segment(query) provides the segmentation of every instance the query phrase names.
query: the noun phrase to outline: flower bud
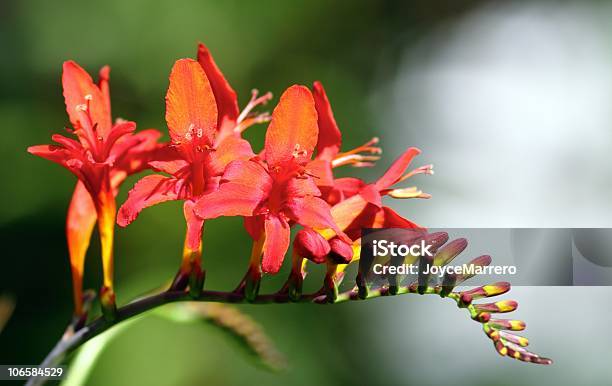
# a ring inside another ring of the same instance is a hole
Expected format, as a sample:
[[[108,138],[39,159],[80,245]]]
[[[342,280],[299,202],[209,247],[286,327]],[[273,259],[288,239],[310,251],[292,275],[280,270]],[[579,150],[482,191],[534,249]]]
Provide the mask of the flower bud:
[[[318,232],[308,228],[299,231],[296,235],[293,245],[295,250],[298,255],[312,261],[317,264],[325,263],[326,257],[330,252],[330,246],[327,240],[321,236]]]
[[[330,260],[336,264],[347,264],[351,262],[353,257],[353,250],[352,246],[348,243],[336,237],[329,241],[330,250],[329,255]]]

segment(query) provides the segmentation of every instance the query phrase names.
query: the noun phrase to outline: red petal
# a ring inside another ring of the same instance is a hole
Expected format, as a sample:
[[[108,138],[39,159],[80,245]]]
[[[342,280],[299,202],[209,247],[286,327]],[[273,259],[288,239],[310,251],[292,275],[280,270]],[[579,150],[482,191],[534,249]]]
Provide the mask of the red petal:
[[[331,228],[336,229],[336,225],[333,219],[330,211],[330,207],[326,202],[319,198],[310,196],[304,197],[294,197],[287,201],[286,206],[288,216],[293,220],[304,226],[321,229],[322,228]]]
[[[377,180],[375,184],[376,188],[379,190],[385,189],[395,184],[402,176],[414,157],[420,153],[419,149],[413,147],[408,149],[400,156],[395,160],[391,166],[380,179]]]
[[[330,246],[327,240],[318,233],[309,228],[306,228],[299,231],[296,235],[293,244],[295,252],[300,256],[308,259],[318,264],[324,263],[326,257],[330,252]]]
[[[325,90],[320,82],[316,81],[313,85],[313,93],[318,119],[319,132],[317,146],[317,158],[331,161],[338,153],[341,147],[342,138],[341,133],[337,125],[328,99]]]
[[[344,231],[358,218],[362,215],[370,204],[360,195],[356,195],[335,205],[331,209],[332,216],[339,229]]]
[[[76,184],[67,214],[66,230],[72,275],[73,283],[74,298],[76,309],[76,313],[80,315],[82,308],[82,282],[86,253],[88,249],[93,229],[97,219],[96,210],[90,195],[81,181]]]
[[[264,230],[265,219],[263,215],[257,215],[259,216],[244,217],[244,225],[245,229],[253,240],[260,240],[261,234]]]
[[[176,143],[185,143],[212,144],[216,130],[217,120],[217,109],[213,91],[204,71],[196,61],[189,59],[180,59],[174,64],[170,76],[170,83],[166,97],[166,119],[172,140]]]
[[[200,250],[200,245],[202,241],[202,232],[204,221],[196,216],[194,212],[195,207],[195,203],[190,200],[184,201],[183,210],[187,226],[186,241],[186,245],[190,250],[195,251]]]
[[[117,217],[117,224],[124,227],[136,219],[142,209],[166,201],[180,199],[176,188],[177,180],[172,178],[167,177],[160,175],[148,175],[138,181],[130,191],[126,201],[119,210]]]
[[[229,84],[216,64],[209,50],[203,43],[199,43],[198,50],[198,61],[207,75],[215,97],[218,111],[218,121],[217,126],[219,130],[225,129],[229,130],[233,129],[236,124],[237,117],[239,116],[239,110],[236,92],[232,88]]]
[[[272,119],[267,131],[265,141],[265,157],[270,166],[278,166],[295,158],[298,163],[305,163],[310,159],[317,140],[318,133],[317,116],[311,92],[305,86],[294,85],[287,89],[281,97],[279,103],[273,111]]]
[[[262,269],[264,272],[273,274],[278,272],[283,262],[285,254],[288,250],[290,239],[290,229],[288,223],[280,217],[275,215],[269,215],[265,220],[265,241],[263,249]]]
[[[162,145],[156,142],[161,136],[160,132],[153,129],[141,131],[128,137],[125,137],[116,143],[111,152],[116,159],[113,167],[113,171],[121,171],[127,176],[141,171],[147,168],[150,160],[155,158],[160,150]],[[118,181],[113,180],[113,186],[118,186]]]
[[[165,145],[156,152],[154,160],[149,162],[149,166],[156,170],[173,175],[177,174],[189,166],[189,162],[184,159],[182,155],[175,146],[169,145]]]
[[[87,129],[94,127],[89,127],[89,122],[83,120],[84,115],[78,106],[82,105],[89,106],[89,111],[93,125],[97,124],[97,133],[105,138],[112,126],[110,111],[106,97],[103,93],[93,81],[90,75],[74,61],[66,61],[63,65],[63,73],[62,77],[63,91],[67,112],[74,127],[78,127],[81,120],[81,126]],[[91,100],[87,101],[86,96],[90,96]]]
[[[249,142],[241,138],[234,136],[230,136],[223,139],[214,152],[211,153],[211,173],[219,175],[223,173],[226,167],[231,161],[240,160],[247,160],[255,156]]]
[[[315,159],[307,164],[305,168],[306,168],[307,172],[314,177],[316,182],[317,186],[324,187],[330,187],[334,185],[333,171],[332,170],[331,164],[329,161],[321,159]]]
[[[382,207],[382,198],[380,193],[376,186],[371,184],[367,185],[360,190],[359,193],[366,201],[380,208]]]
[[[423,229],[423,227],[404,218],[400,215],[388,207],[384,207],[378,211],[371,226],[373,228],[412,228]]]
[[[293,178],[287,183],[286,194],[287,197],[321,196],[321,193],[315,182],[313,178],[308,176],[305,176],[300,178]]]
[[[201,218],[210,219],[222,216],[253,216],[258,208],[267,197],[270,188],[271,182],[270,178],[266,171],[257,163],[249,161],[234,161],[229,165],[223,179],[227,181],[222,183],[217,190],[202,197],[197,203],[195,211]]]
[[[63,166],[66,166],[66,162],[73,158],[74,158],[72,152],[60,146],[50,145],[37,145],[28,147],[27,151],[32,154],[46,159],[57,163]]]
[[[101,91],[103,96],[106,103],[107,108],[112,122],[112,114],[110,96],[109,79],[110,81],[110,68],[107,64],[100,69],[99,74],[98,87]]]
[[[334,180],[334,188],[340,190],[345,198],[351,197],[359,192],[366,184],[365,182],[357,178],[348,177],[346,178],[341,178]]]

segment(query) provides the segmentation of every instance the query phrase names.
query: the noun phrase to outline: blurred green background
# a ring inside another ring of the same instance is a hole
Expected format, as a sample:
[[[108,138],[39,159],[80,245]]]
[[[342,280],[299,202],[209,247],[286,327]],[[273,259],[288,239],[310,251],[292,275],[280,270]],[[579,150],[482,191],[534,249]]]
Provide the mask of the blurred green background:
[[[75,179],[58,166],[25,153],[26,146],[51,142],[49,137],[67,124],[60,83],[62,61],[73,58],[94,75],[103,64],[110,64],[113,116],[136,121],[140,129],[153,127],[165,132],[164,98],[169,70],[176,59],[195,56],[197,41],[205,42],[238,95],[242,107],[248,100],[251,88],[273,92],[276,98],[290,84],[323,81],[345,138],[345,148],[357,146],[374,135],[381,135],[381,116],[388,113],[385,105],[379,108],[384,85],[392,85],[402,63],[426,59],[438,42],[424,44],[418,52],[423,58],[406,56],[405,47],[421,42],[434,31],[445,31],[481,6],[481,2],[307,1],[210,2],[200,1],[161,2],[109,0],[102,2],[70,1],[0,1],[0,115],[4,129],[0,146],[0,175],[4,176],[0,193],[0,236],[3,248],[0,270],[0,292],[14,295],[18,306],[0,337],[0,364],[38,364],[60,336],[72,312],[71,284],[64,231],[65,214]],[[425,372],[444,373],[445,362],[472,363],[474,372],[455,367],[441,378],[467,384],[507,384],[509,374],[518,374],[529,383],[545,383],[558,370],[538,368],[500,359],[477,326],[444,301],[432,299],[388,299],[326,307],[302,305],[239,306],[262,326],[288,360],[290,368],[276,375],[256,365],[212,325],[176,324],[153,315],[137,320],[108,345],[87,380],[90,385],[241,385],[427,384],[433,382]],[[162,283],[174,274],[180,258],[184,227],[180,203],[168,203],[145,210],[137,221],[125,229],[117,229],[115,254],[117,293],[120,304]],[[222,219],[208,224],[204,238],[207,288],[230,290],[245,271],[250,244],[239,219]],[[391,149],[376,169],[350,171],[367,178],[381,172],[404,146],[436,147],[422,142],[418,127],[389,116],[393,126],[380,144]],[[97,288],[101,282],[97,242],[95,236],[86,266],[85,287]],[[401,213],[411,218],[412,208],[418,215],[415,221],[428,225],[428,210],[436,200],[403,205]],[[435,195],[455,194],[454,188],[422,179],[417,184]],[[265,126],[249,128],[247,135],[260,148]],[[414,365],[424,357],[421,347],[435,346],[435,356],[425,358],[432,368]],[[457,331],[456,342],[435,339],[440,330]],[[283,282],[282,274],[265,282],[264,289],[275,289]],[[123,186],[119,203],[137,178],[131,177]],[[545,314],[532,334],[546,333]],[[554,291],[533,306],[546,309]],[[393,333],[410,337],[400,342],[393,339]],[[435,161],[425,154],[421,163]],[[556,340],[549,332],[548,343]],[[392,312],[403,309],[401,317]]]

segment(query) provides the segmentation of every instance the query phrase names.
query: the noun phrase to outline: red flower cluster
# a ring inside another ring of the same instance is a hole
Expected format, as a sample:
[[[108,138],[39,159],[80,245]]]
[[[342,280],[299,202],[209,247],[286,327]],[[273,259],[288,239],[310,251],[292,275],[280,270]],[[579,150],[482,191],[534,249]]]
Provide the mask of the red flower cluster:
[[[376,138],[355,149],[341,153],[341,135],[323,86],[316,81],[312,89],[299,85],[290,86],[281,97],[271,116],[266,113],[253,113],[254,108],[272,99],[270,92],[258,98],[256,90],[244,110],[240,113],[236,94],[215,63],[207,48],[200,43],[197,60],[179,59],[172,69],[166,99],[166,120],[171,141],[164,144],[156,143],[161,134],[153,129],[134,134],[136,124],[119,119],[111,124],[108,67],[101,69],[99,84],[94,84],[90,76],[74,62],[64,63],[63,84],[67,110],[77,140],[58,135],[52,136],[57,145],[32,146],[30,152],[61,164],[77,176],[78,181],[68,215],[67,230],[77,316],[82,312],[82,282],[83,264],[94,222],[97,218],[102,245],[104,268],[103,300],[109,315],[114,310],[113,273],[113,231],[115,220],[122,227],[134,221],[142,209],[168,200],[181,200],[187,226],[182,263],[172,286],[176,291],[188,288],[194,296],[201,291],[204,279],[201,262],[204,221],[222,216],[242,216],[247,231],[254,241],[249,272],[241,285],[250,297],[256,296],[262,272],[273,274],[279,271],[290,244],[290,228],[296,225],[302,226],[294,241],[294,291],[301,286],[303,258],[330,265],[330,279],[355,257],[359,246],[359,232],[362,227],[418,227],[382,204],[381,198],[386,195],[397,198],[429,198],[416,188],[391,188],[417,173],[433,173],[430,165],[404,173],[419,149],[409,148],[376,183],[368,184],[356,178],[334,178],[333,169],[341,165],[371,166],[381,152]],[[163,173],[148,175],[136,183],[117,213],[115,199],[119,185],[127,175],[147,168]],[[270,121],[263,150],[257,155],[241,134],[250,125]]]
[[[409,166],[421,150],[409,148],[397,158],[380,178],[370,184],[356,178],[335,178],[334,169],[346,165],[357,167],[372,166],[382,153],[377,137],[354,149],[341,152],[342,137],[323,86],[316,81],[311,88],[296,84],[285,90],[272,114],[253,112],[254,108],[267,103],[273,96],[269,93],[259,96],[255,89],[246,107],[240,111],[236,94],[215,63],[207,48],[200,43],[196,60],[180,59],[172,67],[166,99],[166,119],[170,142],[158,143],[161,133],[152,129],[135,133],[136,123],[118,119],[112,123],[109,88],[109,67],[102,68],[98,84],[72,60],[64,63],[62,82],[72,138],[56,134],[51,137],[56,144],[29,147],[28,152],[61,164],[78,178],[67,215],[67,235],[74,291],[75,319],[71,325],[77,329],[85,325],[87,317],[82,289],[84,262],[94,225],[97,221],[101,244],[104,280],[100,293],[103,314],[109,326],[127,316],[125,310],[139,301],[117,310],[113,285],[113,243],[115,222],[124,227],[133,222],[144,208],[170,200],[182,200],[186,229],[182,260],[174,281],[161,298],[175,300],[283,302],[296,301],[327,303],[404,293],[435,294],[455,300],[460,307],[468,309],[472,318],[480,323],[500,354],[528,362],[548,364],[552,361],[525,350],[527,339],[507,331],[520,331],[526,327],[522,321],[492,318],[492,314],[511,312],[518,306],[513,300],[475,305],[474,300],[496,296],[510,290],[509,283],[497,283],[459,292],[452,290],[471,276],[445,275],[441,284],[431,283],[422,269],[417,281],[402,287],[397,275],[384,276],[382,285],[367,278],[372,259],[366,255],[359,261],[363,228],[394,228],[413,229],[416,239],[427,238],[435,251],[435,256],[412,256],[412,262],[419,261],[419,266],[445,266],[465,249],[468,240],[460,239],[447,243],[449,235],[443,232],[428,234],[420,226],[401,216],[383,203],[383,198],[427,198],[431,197],[415,187],[396,186],[418,174],[433,174],[432,164],[409,170]],[[236,289],[230,292],[203,291],[205,272],[202,268],[202,239],[205,221],[223,216],[240,216],[253,242],[248,271]],[[298,228],[293,241],[291,273],[281,290],[271,295],[258,295],[262,274],[277,274],[290,247],[292,226]],[[308,262],[327,265],[322,289],[314,293],[301,295]],[[127,199],[117,212],[115,198],[126,176],[149,168],[162,174],[150,174],[139,180],[130,191]],[[241,134],[251,125],[268,122],[264,148],[257,154]],[[347,266],[358,260],[359,266],[354,289],[341,293],[337,292]],[[490,256],[480,256],[469,263],[483,267],[491,262]],[[145,300],[139,305],[146,309],[158,303]]]

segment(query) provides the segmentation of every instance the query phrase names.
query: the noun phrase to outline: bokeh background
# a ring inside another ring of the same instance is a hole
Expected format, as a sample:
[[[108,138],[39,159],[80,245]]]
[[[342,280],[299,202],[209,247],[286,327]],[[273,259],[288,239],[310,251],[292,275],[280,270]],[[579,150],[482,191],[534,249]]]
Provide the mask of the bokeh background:
[[[3,132],[0,142],[0,238],[3,246],[0,268],[0,292],[16,298],[16,310],[0,335],[0,364],[38,364],[59,337],[72,312],[70,280],[63,220],[75,179],[63,169],[25,153],[28,145],[45,143],[67,123],[60,86],[61,62],[73,58],[94,74],[103,64],[110,64],[113,115],[136,121],[140,128],[154,127],[165,131],[163,99],[169,71],[175,59],[195,56],[197,41],[205,42],[245,105],[252,87],[278,95],[291,83],[324,82],[349,149],[377,134],[386,156],[375,169],[351,171],[365,178],[374,178],[409,144],[423,149],[420,163],[435,163],[436,175],[415,181],[433,200],[395,203],[402,214],[431,227],[612,227],[612,21],[612,5],[598,2],[532,2],[426,1],[394,2],[354,1],[164,2],[107,0],[103,2],[26,0],[0,2],[0,110]],[[552,367],[538,367],[500,358],[475,323],[446,301],[430,298],[401,297],[327,307],[301,305],[239,306],[262,326],[288,361],[288,369],[277,374],[265,370],[210,324],[177,324],[153,314],[139,319],[115,335],[98,358],[86,380],[89,385],[208,385],[463,384],[467,385],[562,384],[600,385],[610,383],[611,342],[606,332],[612,322],[611,289],[606,287],[517,287],[510,294],[522,304],[517,316],[526,319],[534,350],[557,360]],[[166,281],[177,268],[184,227],[179,203],[167,203],[144,211],[134,225],[117,231],[116,268],[119,302],[123,302]],[[231,289],[245,270],[249,243],[238,219],[222,219],[209,225],[205,237],[208,288]],[[96,239],[86,265],[86,285],[96,288],[101,281]],[[260,147],[265,126],[251,128],[247,135]],[[272,289],[283,280],[271,277],[264,286]],[[134,180],[125,183],[120,202]]]

